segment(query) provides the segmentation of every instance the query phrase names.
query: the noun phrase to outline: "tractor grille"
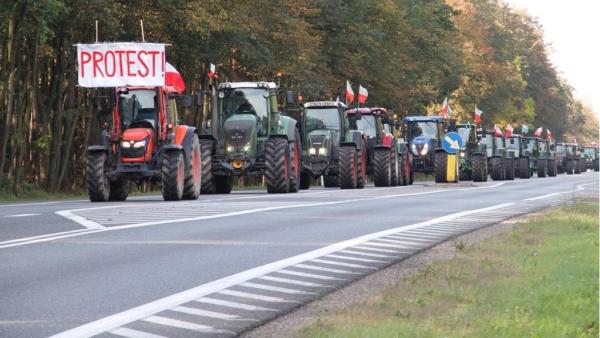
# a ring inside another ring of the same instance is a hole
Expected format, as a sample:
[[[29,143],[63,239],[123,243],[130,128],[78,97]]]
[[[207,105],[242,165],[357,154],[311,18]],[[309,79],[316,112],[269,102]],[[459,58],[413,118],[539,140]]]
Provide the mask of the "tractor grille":
[[[141,157],[145,155],[146,150],[145,146],[140,148],[121,148],[121,153],[122,157],[131,158],[136,158]]]

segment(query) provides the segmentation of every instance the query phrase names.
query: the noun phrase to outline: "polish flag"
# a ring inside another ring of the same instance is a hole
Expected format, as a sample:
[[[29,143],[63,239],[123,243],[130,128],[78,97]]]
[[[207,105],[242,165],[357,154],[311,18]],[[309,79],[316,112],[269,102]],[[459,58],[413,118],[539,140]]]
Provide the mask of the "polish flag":
[[[165,84],[169,89],[179,93],[185,92],[185,84],[183,79],[180,74],[175,67],[170,64],[171,63],[166,62]]]
[[[365,104],[367,100],[368,96],[368,90],[360,85],[359,86],[358,102],[361,104]]]
[[[547,131],[547,138],[548,140],[552,140],[552,134],[550,130],[548,128]]]
[[[347,104],[351,104],[354,100],[354,93],[351,86],[349,81],[347,79],[345,94],[345,98],[347,102]]]
[[[474,119],[475,123],[480,123],[481,121],[481,116],[483,112],[476,107],[475,108],[475,112]]]
[[[497,126],[497,124],[494,125],[494,130],[495,136],[500,137],[503,135],[501,130],[500,127]]]
[[[447,97],[446,97],[443,102],[441,112],[441,116],[447,118],[448,118],[449,112],[451,111],[449,106]]]
[[[536,129],[533,135],[536,137],[541,137],[543,131],[543,127],[540,127]]]
[[[211,78],[211,79],[216,77],[217,76],[216,67],[213,63],[211,63],[209,68],[208,77]]]
[[[508,124],[505,128],[506,133],[506,137],[509,137],[513,136],[513,129],[512,125]]]

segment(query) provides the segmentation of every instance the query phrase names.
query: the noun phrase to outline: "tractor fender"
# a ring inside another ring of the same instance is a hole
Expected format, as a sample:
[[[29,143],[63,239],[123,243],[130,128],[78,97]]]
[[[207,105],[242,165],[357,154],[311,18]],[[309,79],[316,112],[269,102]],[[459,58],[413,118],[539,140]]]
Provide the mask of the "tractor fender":
[[[383,149],[388,150],[392,148],[392,146],[391,145],[379,144],[374,147],[374,149],[378,150],[379,149]]]
[[[108,150],[106,146],[104,145],[95,145],[87,147],[87,153],[103,152],[107,152]]]
[[[351,130],[347,132],[344,138],[340,144],[341,146],[350,145],[355,146],[357,150],[362,150],[363,148],[363,135],[361,131],[355,130]]]
[[[295,141],[296,135],[296,124],[297,124],[296,120],[287,116],[280,116],[280,122],[276,129],[278,131],[269,137],[276,137],[285,138],[289,141]]]
[[[163,151],[183,150],[186,163],[188,163],[191,161],[193,142],[194,135],[196,135],[196,128],[184,125],[180,125],[175,127],[173,143],[167,144],[163,146]]]
[[[447,152],[442,148],[435,148],[434,150],[434,154],[435,153]]]

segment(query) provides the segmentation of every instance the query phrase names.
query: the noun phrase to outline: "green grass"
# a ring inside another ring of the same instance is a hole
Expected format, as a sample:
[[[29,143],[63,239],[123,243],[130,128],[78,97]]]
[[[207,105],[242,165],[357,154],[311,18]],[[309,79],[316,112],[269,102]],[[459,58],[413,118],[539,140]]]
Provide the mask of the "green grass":
[[[509,231],[482,242],[456,244],[457,254],[452,260],[432,263],[416,273],[399,280],[396,286],[383,292],[377,297],[366,302],[319,318],[316,324],[301,329],[299,337],[598,337],[598,207],[596,199],[592,204],[583,204],[555,209],[539,217],[535,217]]]

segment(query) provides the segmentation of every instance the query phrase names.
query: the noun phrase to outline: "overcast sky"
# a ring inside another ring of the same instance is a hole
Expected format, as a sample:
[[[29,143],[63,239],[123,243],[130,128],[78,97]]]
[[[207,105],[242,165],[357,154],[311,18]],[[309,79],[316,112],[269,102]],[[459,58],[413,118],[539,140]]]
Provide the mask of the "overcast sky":
[[[525,9],[530,15],[537,17],[545,32],[545,40],[550,46],[550,58],[561,74],[575,90],[575,95],[593,108],[596,116],[600,116],[600,40],[598,36],[600,32],[600,0],[506,0],[513,8]]]

